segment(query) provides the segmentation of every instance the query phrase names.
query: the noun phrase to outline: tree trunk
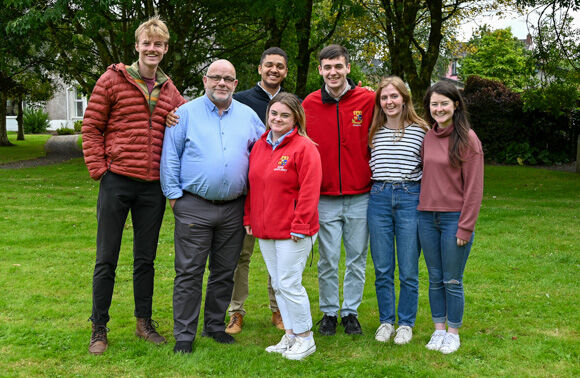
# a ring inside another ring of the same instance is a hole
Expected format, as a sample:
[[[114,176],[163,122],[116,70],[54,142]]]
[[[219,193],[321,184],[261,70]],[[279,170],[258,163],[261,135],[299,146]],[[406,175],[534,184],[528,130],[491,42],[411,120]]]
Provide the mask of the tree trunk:
[[[271,47],[281,47],[282,43],[283,35],[285,29],[287,25],[287,20],[283,21],[282,25],[280,27],[274,15],[267,20],[265,24],[266,30],[270,30],[270,37],[266,42],[264,46],[264,50],[265,50]]]
[[[391,73],[400,77],[409,85],[413,98],[413,102],[417,110],[422,113],[422,99],[431,82],[431,76],[439,55],[440,45],[442,38],[442,26],[444,21],[442,11],[443,4],[441,0],[429,0],[423,3],[412,0],[392,1],[380,1],[384,19],[382,21],[385,40],[389,48]],[[422,13],[428,14],[430,27],[427,46],[422,46],[414,37],[417,21]]]
[[[23,127],[23,102],[22,98],[18,98],[17,101],[17,116],[16,118],[18,126],[17,140],[19,141],[23,141],[25,140]]]
[[[580,173],[580,133],[578,136],[578,141],[576,144],[576,173]]]
[[[304,17],[299,20],[296,24],[296,34],[298,41],[297,77],[296,84],[296,89],[295,93],[298,97],[303,98],[308,94],[306,88],[309,68],[311,51],[309,45],[311,34],[311,23],[313,0],[307,0],[306,3]]]
[[[13,146],[13,144],[8,140],[7,133],[6,119],[7,113],[7,93],[3,91],[0,91],[0,147]]]

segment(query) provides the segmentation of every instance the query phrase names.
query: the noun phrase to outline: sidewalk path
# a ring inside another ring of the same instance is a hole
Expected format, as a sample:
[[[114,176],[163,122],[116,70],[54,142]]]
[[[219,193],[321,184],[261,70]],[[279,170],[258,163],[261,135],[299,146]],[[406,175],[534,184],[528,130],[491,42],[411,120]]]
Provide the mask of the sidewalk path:
[[[62,135],[58,136],[53,136],[46,142],[45,147],[46,156],[41,158],[11,162],[3,164],[0,164],[0,169],[15,169],[32,167],[48,165],[60,163],[71,159],[83,156],[81,148],[77,145],[77,141],[80,135]]]

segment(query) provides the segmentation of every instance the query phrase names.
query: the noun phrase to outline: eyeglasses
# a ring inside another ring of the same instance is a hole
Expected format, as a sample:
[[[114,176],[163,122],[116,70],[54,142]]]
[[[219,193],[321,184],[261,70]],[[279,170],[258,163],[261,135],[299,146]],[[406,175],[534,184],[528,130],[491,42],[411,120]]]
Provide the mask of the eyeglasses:
[[[229,76],[211,75],[213,76],[207,75],[206,76],[206,77],[218,83],[223,79],[226,83],[233,83],[236,79],[236,78]]]

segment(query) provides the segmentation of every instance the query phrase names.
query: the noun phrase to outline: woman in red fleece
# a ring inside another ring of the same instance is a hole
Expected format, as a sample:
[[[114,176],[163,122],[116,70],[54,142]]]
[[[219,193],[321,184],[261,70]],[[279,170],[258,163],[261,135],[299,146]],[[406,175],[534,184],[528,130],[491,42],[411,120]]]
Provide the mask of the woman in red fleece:
[[[419,204],[419,236],[429,274],[429,299],[435,330],[426,348],[447,354],[455,352],[460,346],[458,330],[462,323],[464,307],[463,274],[473,241],[474,229],[483,196],[483,153],[481,143],[469,124],[463,99],[455,86],[446,82],[437,82],[426,92],[424,99],[425,114],[434,127],[426,134],[423,144],[423,173]],[[447,322],[448,330],[444,330]]]
[[[288,359],[299,360],[313,353],[316,349],[311,330],[312,324],[309,299],[305,289],[302,285],[302,275],[307,259],[317,235],[319,227],[317,210],[322,176],[320,156],[315,145],[306,135],[304,111],[297,96],[287,93],[280,93],[271,100],[266,113],[267,131],[254,146],[250,155],[249,188],[245,204],[244,225],[248,234],[257,237],[270,277],[285,328],[285,333],[280,342],[266,348],[267,353],[279,353]]]

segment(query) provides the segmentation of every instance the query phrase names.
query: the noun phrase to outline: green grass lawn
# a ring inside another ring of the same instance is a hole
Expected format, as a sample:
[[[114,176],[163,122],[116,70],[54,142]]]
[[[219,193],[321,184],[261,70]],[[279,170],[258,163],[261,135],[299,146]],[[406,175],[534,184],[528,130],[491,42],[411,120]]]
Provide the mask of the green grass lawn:
[[[168,345],[156,347],[134,337],[132,285],[131,222],[127,223],[110,315],[109,349],[100,357],[88,355],[87,348],[90,336],[91,283],[95,252],[97,183],[90,179],[81,158],[63,164],[18,170],[0,170],[0,376],[208,376],[410,376],[580,376],[580,313],[578,280],[580,276],[580,175],[534,168],[487,166],[485,173],[485,193],[474,244],[465,274],[466,305],[460,350],[451,356],[429,351],[424,347],[432,331],[427,292],[427,271],[421,257],[419,310],[412,343],[402,346],[375,342],[374,333],[379,324],[372,261],[369,254],[364,299],[359,311],[364,336],[347,336],[341,330],[333,337],[316,336],[317,352],[303,361],[295,362],[264,352],[265,347],[278,341],[282,334],[270,325],[266,283],[267,275],[264,263],[257,249],[252,261],[250,279],[251,294],[246,304],[245,328],[233,346],[220,345],[209,339],[198,337],[191,356],[174,355],[172,351],[173,217],[168,207],[160,237],[156,270],[154,313],[160,332],[169,339]],[[304,278],[315,322],[319,320],[316,255],[313,265],[305,269]]]
[[[51,135],[47,134],[25,134],[25,141],[17,141],[17,132],[8,132],[8,138],[11,143],[15,144],[15,146],[7,147],[0,147],[0,164],[16,161],[32,159],[43,157],[45,156],[44,145]]]

